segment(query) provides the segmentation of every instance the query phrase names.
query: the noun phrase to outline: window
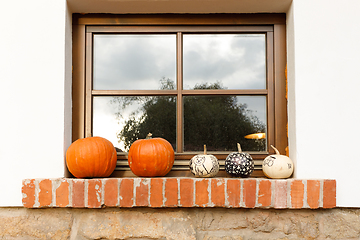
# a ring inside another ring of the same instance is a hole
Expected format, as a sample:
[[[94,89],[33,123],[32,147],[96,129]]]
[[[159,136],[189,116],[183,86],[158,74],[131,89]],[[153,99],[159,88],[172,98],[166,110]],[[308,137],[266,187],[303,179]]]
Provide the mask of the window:
[[[118,164],[115,176],[130,176],[126,153],[132,142],[139,138],[145,138],[150,131],[154,136],[166,138],[172,145],[177,155],[173,170],[169,175],[192,176],[188,169],[188,162],[191,157],[201,152],[205,143],[209,153],[214,155],[220,160],[221,170],[219,176],[227,176],[223,169],[224,160],[230,152],[236,151],[236,144],[240,143],[243,150],[250,153],[255,161],[255,171],[252,176],[261,176],[261,162],[271,151],[270,145],[274,145],[284,153],[287,145],[286,126],[286,83],[285,74],[286,58],[285,35],[285,14],[252,14],[166,15],[73,15],[73,139],[91,136],[102,136],[112,141],[118,150]]]

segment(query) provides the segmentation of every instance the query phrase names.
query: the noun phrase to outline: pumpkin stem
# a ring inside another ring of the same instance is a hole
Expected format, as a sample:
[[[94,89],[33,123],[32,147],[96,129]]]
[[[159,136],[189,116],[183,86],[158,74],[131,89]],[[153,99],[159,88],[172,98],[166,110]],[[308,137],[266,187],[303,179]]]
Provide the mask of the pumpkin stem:
[[[280,151],[279,153],[278,149],[276,149],[273,145],[269,145],[275,150],[276,155],[280,155]]]
[[[206,145],[204,145],[204,155],[207,155],[207,152]]]
[[[241,153],[242,151],[241,147],[239,143],[237,143],[238,152]]]
[[[148,136],[147,134],[146,139],[151,139],[152,137],[152,133],[148,133]]]

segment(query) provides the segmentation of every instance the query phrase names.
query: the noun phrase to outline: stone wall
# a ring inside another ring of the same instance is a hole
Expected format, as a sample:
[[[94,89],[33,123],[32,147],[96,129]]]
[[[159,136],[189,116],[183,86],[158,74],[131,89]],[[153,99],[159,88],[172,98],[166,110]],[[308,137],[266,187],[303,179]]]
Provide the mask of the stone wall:
[[[278,210],[274,209],[256,209],[198,208],[131,208],[127,209],[119,208],[88,209],[58,208],[29,209],[25,208],[0,208],[0,239],[12,240],[17,239],[23,240],[34,239],[49,239],[53,240],[60,239],[80,240],[91,239],[172,239],[176,240],[187,239],[213,240],[222,239],[235,239],[347,239],[360,239],[360,209],[347,209],[343,208],[325,209]]]

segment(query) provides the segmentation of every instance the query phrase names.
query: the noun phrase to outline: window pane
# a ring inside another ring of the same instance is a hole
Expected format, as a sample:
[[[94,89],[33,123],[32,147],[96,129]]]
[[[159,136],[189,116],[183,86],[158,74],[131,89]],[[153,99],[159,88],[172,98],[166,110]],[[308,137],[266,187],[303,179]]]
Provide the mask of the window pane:
[[[118,35],[94,35],[94,42],[93,89],[98,90],[156,90],[161,88],[160,81],[169,79],[175,82],[176,70],[176,35]]]
[[[153,137],[161,137],[169,141],[175,150],[176,142],[176,97],[168,96],[149,96],[145,97],[94,97],[93,102],[93,136],[100,136],[106,138],[112,142],[115,146],[123,151],[127,151],[132,143],[136,140],[146,138],[148,133],[152,133]]]
[[[202,151],[205,143],[209,151],[236,151],[237,142],[241,144],[242,150],[247,151],[266,151],[266,131],[267,127],[266,114],[266,96],[184,96],[184,151]],[[248,139],[247,135],[256,133],[263,133],[261,139]]]
[[[266,59],[265,38],[265,34],[225,34],[183,35],[183,77],[184,81],[183,86],[184,89],[197,89],[206,83],[212,84],[217,83],[223,88],[230,89],[266,89]]]

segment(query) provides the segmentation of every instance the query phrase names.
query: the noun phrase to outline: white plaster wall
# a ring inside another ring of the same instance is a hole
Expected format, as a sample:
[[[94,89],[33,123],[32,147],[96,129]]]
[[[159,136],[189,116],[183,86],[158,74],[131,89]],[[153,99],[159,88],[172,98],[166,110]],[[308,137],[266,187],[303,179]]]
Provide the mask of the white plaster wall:
[[[70,130],[69,125],[70,119],[68,107],[65,116],[65,101],[69,108],[70,95],[69,90],[71,78],[66,82],[68,85],[65,92],[65,75],[69,78],[69,65],[71,77],[71,57],[67,65],[67,71],[65,71],[65,40],[66,0],[33,0],[31,1],[0,1],[0,22],[2,23],[0,36],[0,159],[1,163],[0,172],[0,187],[1,191],[0,206],[22,206],[21,181],[25,178],[47,178],[62,177],[64,170],[64,147],[69,144],[70,136]],[[67,54],[72,53],[67,50]]]
[[[359,125],[360,121],[360,80],[360,2],[356,0],[339,1],[333,0],[294,0],[291,8],[288,13],[288,39],[289,95],[289,128],[291,157],[296,160],[296,178],[333,178],[337,180],[337,206],[360,207],[360,183],[359,173],[360,165],[358,149],[358,139],[360,135]]]
[[[282,12],[287,9],[287,28],[289,95],[289,141],[291,157],[296,161],[295,174],[297,178],[336,178],[338,185],[337,189],[338,206],[360,207],[360,185],[357,171],[360,167],[360,163],[357,159],[357,141],[360,131],[357,125],[360,121],[360,116],[357,112],[360,102],[359,87],[360,43],[360,17],[358,13],[360,8],[358,0],[337,1],[333,0],[293,0],[290,9],[290,0],[275,0],[271,6],[270,12]],[[64,153],[70,143],[71,122],[71,16],[66,7],[66,0],[40,0],[26,1],[0,1],[0,19],[3,24],[0,40],[0,110],[1,114],[0,123],[0,185],[2,192],[0,206],[21,206],[21,180],[25,178],[49,178],[62,177],[64,170]],[[264,12],[267,0],[251,1],[221,1],[211,0],[211,7],[201,12],[217,12],[217,8],[224,12],[243,12]],[[90,2],[81,0],[68,0],[70,9],[77,12],[96,12],[100,4],[103,12],[114,10],[113,1],[94,0]],[[172,8],[168,1],[153,1],[151,12],[176,12],[176,8]],[[119,13],[136,12],[132,6],[137,1],[118,0],[116,9]],[[181,12],[195,12],[192,7],[195,2],[199,13],[202,9],[199,5],[207,0],[195,0],[182,2]],[[218,8],[216,4],[225,6]]]

